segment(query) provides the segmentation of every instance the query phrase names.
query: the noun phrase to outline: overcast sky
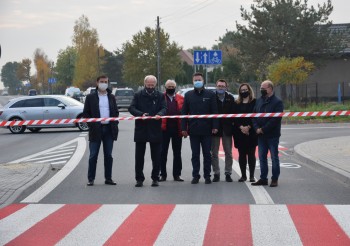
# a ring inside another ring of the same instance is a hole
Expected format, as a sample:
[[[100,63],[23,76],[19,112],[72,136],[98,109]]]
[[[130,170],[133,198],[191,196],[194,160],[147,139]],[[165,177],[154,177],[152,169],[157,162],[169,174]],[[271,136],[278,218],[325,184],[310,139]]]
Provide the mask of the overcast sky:
[[[97,30],[100,42],[107,50],[111,51],[121,48],[122,44],[130,39],[139,31],[144,31],[146,26],[155,27],[157,15],[160,17],[161,26],[170,36],[171,41],[175,41],[185,49],[195,46],[203,46],[209,49],[217,42],[218,38],[223,36],[227,30],[235,30],[235,21],[242,23],[240,15],[240,6],[248,9],[253,0],[114,0],[0,0],[0,42],[2,49],[2,55],[0,59],[0,70],[5,63],[15,61],[19,62],[24,58],[33,59],[33,54],[36,48],[41,48],[51,60],[56,61],[58,51],[72,44],[71,38],[75,21],[84,14],[88,17],[91,26]],[[332,0],[334,10],[330,17],[333,23],[350,23],[349,11],[350,7],[350,0]],[[308,0],[309,6],[324,2],[327,0]]]

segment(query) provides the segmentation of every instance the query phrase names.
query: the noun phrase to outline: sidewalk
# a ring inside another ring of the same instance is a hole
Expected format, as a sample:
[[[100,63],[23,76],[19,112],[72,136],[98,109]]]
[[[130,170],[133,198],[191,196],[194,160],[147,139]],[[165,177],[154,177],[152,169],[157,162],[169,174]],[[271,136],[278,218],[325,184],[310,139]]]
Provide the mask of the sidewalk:
[[[310,165],[317,165],[317,168],[322,168],[342,182],[350,184],[350,136],[344,136],[346,137],[329,138],[302,143],[294,147],[295,153],[299,159]],[[27,189],[45,177],[48,173],[51,165],[32,163],[8,164],[0,164],[0,208],[4,207],[12,203]]]

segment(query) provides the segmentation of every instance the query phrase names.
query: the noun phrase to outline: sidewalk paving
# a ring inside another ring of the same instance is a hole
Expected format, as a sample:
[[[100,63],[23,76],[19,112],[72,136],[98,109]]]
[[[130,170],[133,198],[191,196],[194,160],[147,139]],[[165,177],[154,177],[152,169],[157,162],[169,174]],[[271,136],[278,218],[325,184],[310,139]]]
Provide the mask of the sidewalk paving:
[[[345,136],[311,141],[299,144],[294,147],[295,155],[304,162],[311,165],[317,165],[318,168],[323,168],[328,171],[331,170],[330,174],[334,175],[338,179],[345,183],[350,184],[350,136]],[[45,177],[50,170],[51,166],[47,164],[29,163],[8,164],[4,163],[0,164],[0,208],[4,207],[12,203],[27,189]]]

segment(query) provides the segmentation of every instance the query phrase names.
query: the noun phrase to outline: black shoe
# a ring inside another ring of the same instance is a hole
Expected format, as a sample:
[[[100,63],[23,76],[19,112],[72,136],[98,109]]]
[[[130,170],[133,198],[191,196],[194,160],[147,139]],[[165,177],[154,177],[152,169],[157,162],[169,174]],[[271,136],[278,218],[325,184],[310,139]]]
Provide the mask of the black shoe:
[[[87,186],[93,186],[94,185],[94,181],[88,181]]]
[[[105,180],[105,184],[108,185],[116,185],[116,181],[115,183],[112,179],[107,179],[109,180]]]
[[[135,187],[142,187],[143,185],[143,181],[137,181],[135,185]]]
[[[225,179],[227,183],[228,182],[233,182],[232,177],[231,179],[231,175],[227,174],[226,175]]]
[[[240,182],[245,182],[247,179],[247,177],[242,177],[237,181]]]
[[[211,184],[212,182],[210,178],[205,178],[205,184]]]
[[[174,176],[174,181],[183,182],[184,181],[180,176],[176,176],[175,178]]]
[[[256,181],[254,177],[250,177],[249,182],[255,182]]]
[[[218,174],[214,174],[214,178],[213,178],[212,182],[219,182],[220,180],[220,175]]]
[[[159,184],[157,180],[153,180],[151,186],[154,187],[158,187],[159,185]]]
[[[266,180],[259,179],[257,182],[251,183],[251,185],[256,186],[264,186],[268,185],[268,181]]]
[[[278,181],[276,180],[272,180],[270,186],[271,187],[277,187],[278,185]]]
[[[159,182],[167,181],[166,180],[166,176],[161,176],[159,180]]]
[[[191,184],[198,184],[199,182],[199,178],[198,177],[194,177],[191,182]]]

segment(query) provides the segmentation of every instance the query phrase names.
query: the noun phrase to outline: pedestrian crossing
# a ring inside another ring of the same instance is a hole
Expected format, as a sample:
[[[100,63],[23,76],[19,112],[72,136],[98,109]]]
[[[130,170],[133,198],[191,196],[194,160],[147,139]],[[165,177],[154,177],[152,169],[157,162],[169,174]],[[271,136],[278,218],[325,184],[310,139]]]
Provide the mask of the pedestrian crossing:
[[[257,245],[350,245],[350,205],[236,205],[202,204],[198,205],[180,204],[167,204],[163,205],[141,204],[118,205],[109,204],[13,204],[0,210],[0,245],[131,245]]]

